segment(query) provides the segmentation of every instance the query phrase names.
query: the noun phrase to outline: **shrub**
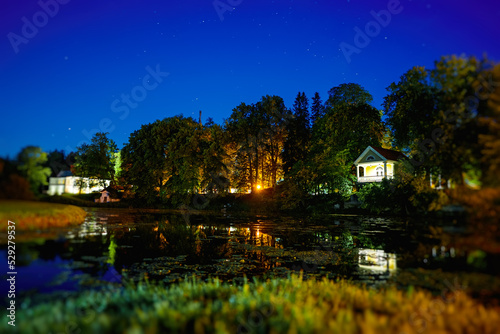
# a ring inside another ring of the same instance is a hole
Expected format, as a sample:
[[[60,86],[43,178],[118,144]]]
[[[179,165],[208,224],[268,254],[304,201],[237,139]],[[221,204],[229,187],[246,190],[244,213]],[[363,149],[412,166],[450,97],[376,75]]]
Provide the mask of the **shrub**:
[[[480,220],[497,222],[500,221],[500,187],[495,188],[493,187],[484,187],[478,190],[472,189],[465,187],[461,187],[451,191],[451,195],[456,201],[465,206],[476,220]]]
[[[4,180],[0,180],[0,199],[23,200],[33,200],[35,196],[31,190],[31,186],[27,180],[21,176],[17,174],[11,174]]]
[[[417,176],[412,178],[398,178],[391,180],[384,179],[379,183],[371,183],[363,186],[358,192],[358,196],[362,204],[362,208],[365,208],[375,213],[379,213],[387,211],[397,214],[407,214],[420,211],[425,212],[438,210],[449,201],[445,193],[431,188],[427,184],[424,177]]]

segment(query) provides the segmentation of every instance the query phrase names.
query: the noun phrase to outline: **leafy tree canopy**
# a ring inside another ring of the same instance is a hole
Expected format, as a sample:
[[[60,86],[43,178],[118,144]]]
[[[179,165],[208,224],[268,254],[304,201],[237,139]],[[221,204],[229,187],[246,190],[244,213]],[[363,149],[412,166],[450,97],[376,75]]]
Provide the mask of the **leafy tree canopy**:
[[[90,145],[85,143],[77,148],[76,159],[74,167],[74,171],[76,175],[92,179],[102,187],[105,187],[105,180],[111,180],[114,184],[115,180],[115,174],[116,154],[118,151],[117,146],[113,140],[107,137],[108,133],[99,132],[92,137]]]
[[[329,97],[326,103],[328,108],[334,108],[343,104],[359,105],[364,104],[370,104],[373,100],[373,96],[360,85],[355,83],[347,83],[345,84],[341,84],[329,90]]]
[[[27,146],[17,155],[18,168],[19,170],[29,183],[32,191],[34,194],[40,193],[40,187],[44,185],[48,185],[48,177],[50,176],[51,172],[50,168],[43,166],[47,161],[47,153],[43,152],[40,147],[32,146]]]
[[[392,131],[394,137],[395,145],[401,147],[410,147],[418,140],[424,139],[432,129],[434,121],[438,114],[438,92],[436,88],[432,86],[429,72],[423,67],[414,67],[405,73],[400,79],[399,83],[393,83],[387,88],[388,94],[384,99],[383,104],[387,118],[387,124]]]

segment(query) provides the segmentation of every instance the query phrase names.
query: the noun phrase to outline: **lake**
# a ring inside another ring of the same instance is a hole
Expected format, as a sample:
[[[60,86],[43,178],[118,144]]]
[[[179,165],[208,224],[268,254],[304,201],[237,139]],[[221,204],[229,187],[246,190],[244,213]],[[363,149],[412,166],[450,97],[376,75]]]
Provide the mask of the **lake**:
[[[305,277],[345,278],[375,286],[383,284],[407,284],[397,278],[409,273],[414,276],[426,270],[456,274],[464,272],[482,275],[496,283],[498,257],[474,248],[466,242],[474,235],[465,223],[451,219],[433,220],[405,218],[387,218],[351,215],[333,215],[316,218],[272,217],[225,214],[215,215],[142,213],[125,209],[87,209],[88,215],[85,222],[80,226],[49,231],[35,235],[16,234],[17,293],[20,298],[42,299],[46,296],[113,284],[121,285],[131,281],[150,280],[172,283],[194,275],[203,280],[214,277],[237,284],[242,281],[245,274],[247,278],[285,277],[292,272],[303,271]],[[7,263],[6,245],[2,245],[0,252],[2,263]],[[491,235],[491,239],[498,240],[498,235]]]

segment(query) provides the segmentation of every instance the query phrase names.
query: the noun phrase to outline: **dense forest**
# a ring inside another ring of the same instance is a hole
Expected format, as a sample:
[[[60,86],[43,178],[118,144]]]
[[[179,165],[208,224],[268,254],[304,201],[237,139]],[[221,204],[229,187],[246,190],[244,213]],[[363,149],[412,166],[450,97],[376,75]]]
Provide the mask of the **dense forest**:
[[[0,198],[27,197],[40,193],[49,176],[70,168],[75,175],[97,180],[104,179],[112,180],[112,184],[123,188],[135,202],[150,206],[165,204],[176,206],[191,203],[194,195],[210,198],[235,193],[268,194],[284,209],[304,209],[312,198],[327,197],[340,204],[356,193],[366,208],[376,211],[389,207],[405,212],[417,209],[434,210],[446,204],[457,201],[474,206],[480,201],[486,215],[498,215],[498,202],[500,198],[500,67],[485,59],[450,56],[436,61],[433,68],[414,67],[389,86],[381,109],[374,108],[372,95],[359,84],[347,83],[331,88],[323,102],[319,92],[310,97],[299,91],[291,108],[287,108],[281,97],[266,95],[258,101],[247,101],[235,106],[230,115],[222,124],[216,124],[210,118],[204,122],[180,115],[145,124],[131,134],[121,150],[106,133],[97,133],[90,143],[67,155],[60,151],[45,153],[38,147],[27,147],[14,159],[1,159],[0,164]],[[404,153],[409,158],[399,165],[397,178],[358,190],[353,162],[368,145],[396,150]],[[429,187],[429,178],[438,177],[451,188],[446,192],[437,192]]]

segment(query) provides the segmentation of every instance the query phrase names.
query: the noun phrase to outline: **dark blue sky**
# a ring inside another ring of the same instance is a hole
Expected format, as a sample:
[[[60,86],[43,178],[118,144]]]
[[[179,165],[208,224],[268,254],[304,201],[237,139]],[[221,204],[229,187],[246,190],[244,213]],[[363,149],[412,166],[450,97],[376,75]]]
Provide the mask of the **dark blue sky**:
[[[318,90],[324,101],[329,89],[342,83],[354,82],[363,85],[374,97],[374,106],[380,108],[387,86],[416,64],[431,67],[442,55],[461,54],[481,56],[486,52],[489,59],[500,61],[500,44],[498,40],[500,8],[496,1],[437,1],[403,0],[399,1],[321,0],[316,1],[294,0],[273,1],[249,0],[141,0],[110,1],[78,0],[25,0],[21,1],[3,1],[0,16],[0,74],[1,99],[0,156],[15,156],[23,146],[36,145],[46,150],[58,149],[73,150],[101,127],[121,148],[131,132],[156,119],[182,114],[198,119],[198,111],[203,110],[203,120],[211,116],[218,124],[231,115],[231,110],[241,102],[254,103],[266,94],[282,96],[290,108],[298,91],[304,91],[309,98]],[[356,52],[346,58],[340,44],[355,47],[356,27],[364,31],[368,24],[370,40],[358,40]],[[381,12],[378,20],[386,20],[385,27],[369,24],[376,19],[371,13],[389,8],[392,12],[389,23],[387,12]]]

